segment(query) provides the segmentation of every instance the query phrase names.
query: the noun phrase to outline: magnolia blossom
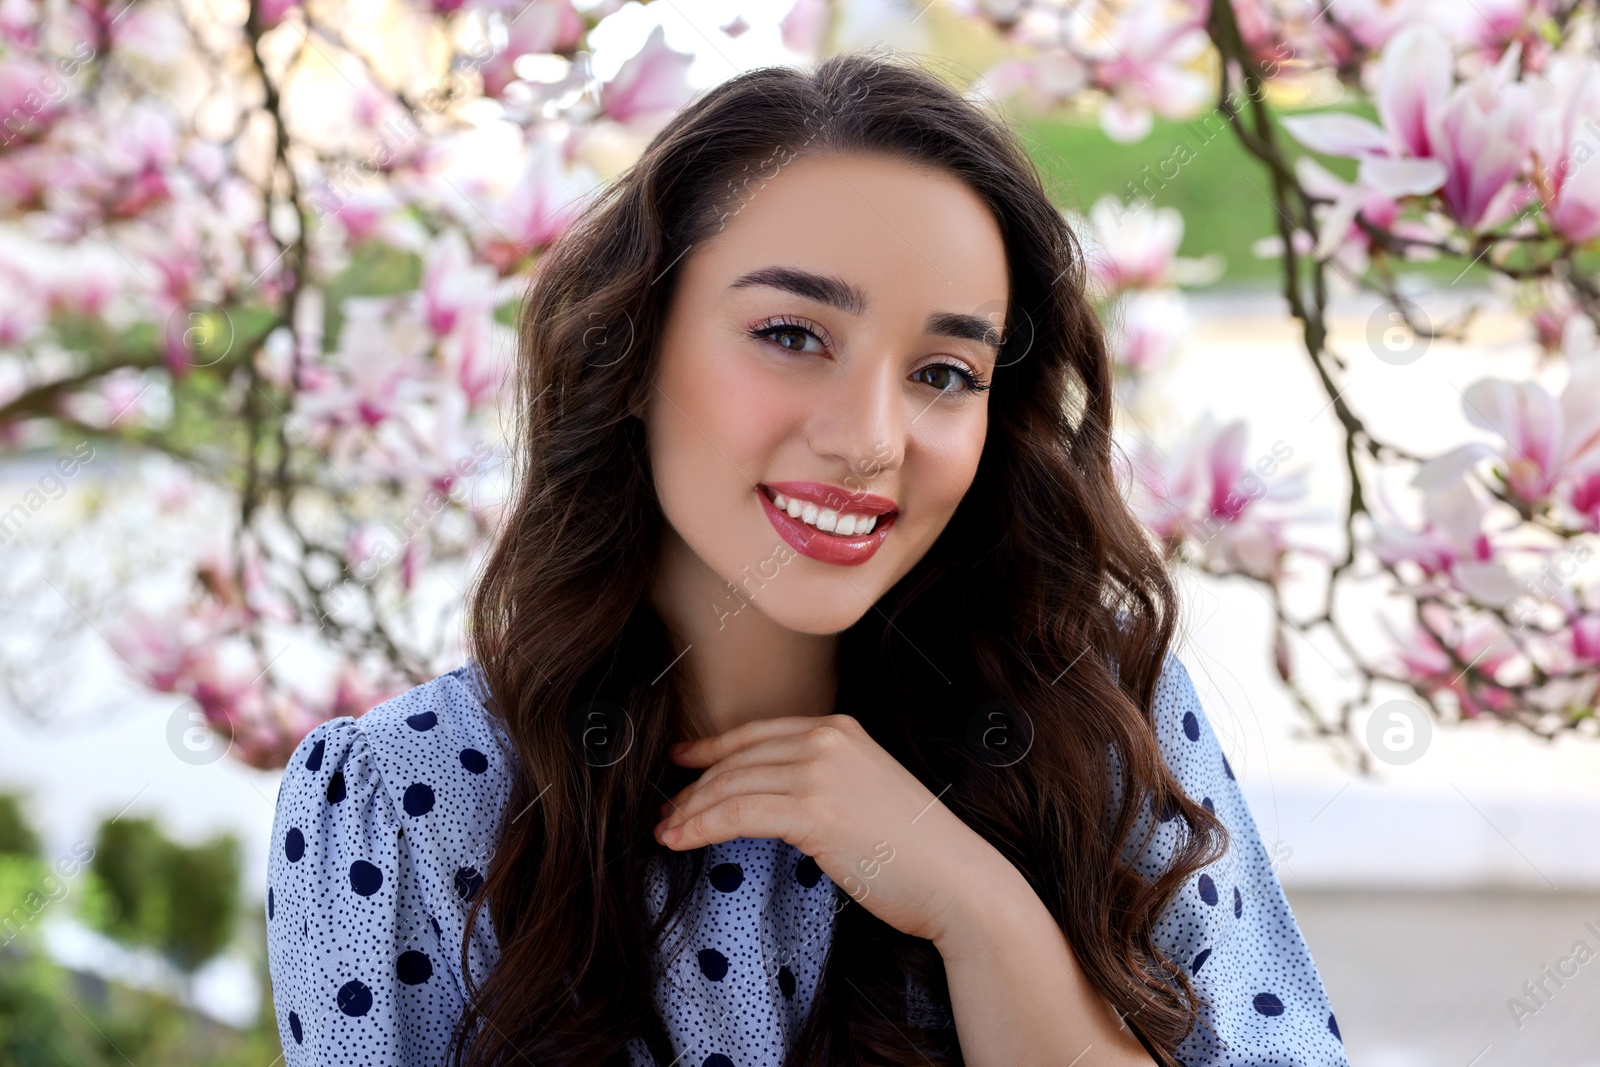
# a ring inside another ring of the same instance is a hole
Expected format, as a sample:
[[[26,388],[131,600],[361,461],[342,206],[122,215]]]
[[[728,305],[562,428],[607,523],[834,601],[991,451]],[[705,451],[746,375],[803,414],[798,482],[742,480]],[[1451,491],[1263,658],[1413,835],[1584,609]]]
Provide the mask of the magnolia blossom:
[[[1458,590],[1483,605],[1506,605],[1518,595],[1518,585],[1502,560],[1497,558],[1494,544],[1486,528],[1488,504],[1465,483],[1453,482],[1438,486],[1425,486],[1422,502],[1423,524],[1417,531],[1398,519],[1392,506],[1373,510],[1371,548],[1379,559],[1392,568],[1408,562],[1420,569],[1425,580],[1413,591],[1427,595],[1446,589]]]
[[[1504,220],[1516,206],[1517,187],[1512,184],[1528,158],[1534,109],[1533,92],[1515,79],[1517,50],[1509,50],[1500,62],[1454,87],[1454,58],[1449,40],[1433,26],[1415,26],[1396,35],[1383,50],[1376,98],[1381,126],[1354,115],[1340,113],[1285,117],[1284,126],[1300,141],[1317,152],[1360,159],[1359,184],[1390,199],[1438,192],[1454,219],[1468,228],[1488,228]]]
[[[1600,164],[1590,165],[1600,151],[1600,62],[1589,56],[1559,55],[1550,62],[1543,77],[1531,83],[1539,99],[1538,118],[1533,141],[1539,189],[1551,227],[1572,241],[1584,242],[1600,236]]]
[[[1252,462],[1247,457],[1248,428],[1242,419],[1219,425],[1208,412],[1188,439],[1168,453],[1146,440],[1137,441],[1130,451],[1133,478],[1131,506],[1154,535],[1172,548],[1187,541],[1214,570],[1243,572],[1263,579],[1277,576],[1281,559],[1288,546],[1287,531],[1293,519],[1262,502],[1281,503],[1298,499],[1305,494],[1305,472],[1280,470],[1293,451],[1281,440]]]
[[[1505,442],[1500,448],[1481,442],[1467,443],[1428,462],[1418,472],[1415,484],[1426,489],[1455,482],[1484,459],[1492,459],[1504,473],[1507,490],[1516,498],[1532,504],[1546,500],[1561,484],[1576,481],[1587,489],[1600,465],[1600,348],[1596,344],[1594,326],[1587,318],[1572,318],[1564,331],[1563,350],[1570,368],[1569,378],[1558,401],[1539,383],[1489,379],[1474,383],[1463,392],[1465,416],[1475,425],[1495,432]]]
[[[1143,138],[1152,127],[1152,112],[1168,118],[1183,118],[1198,112],[1211,97],[1213,84],[1193,67],[1209,43],[1203,27],[1204,5],[1187,3],[1175,7],[1164,0],[1137,0],[1119,7],[1110,18],[1098,18],[1096,13],[1075,5],[1069,8],[1068,31],[1077,51],[1091,62],[1093,84],[1109,95],[1099,112],[1101,127],[1112,139],[1129,143]]]
[[[1402,634],[1385,619],[1381,621],[1394,640],[1394,655],[1402,674],[1425,695],[1452,694],[1463,717],[1474,718],[1502,713],[1510,708],[1510,695],[1498,688],[1470,685],[1463,664],[1484,677],[1494,678],[1518,659],[1518,649],[1497,623],[1479,617],[1464,626],[1457,623],[1444,606],[1431,600],[1419,606],[1420,615],[1435,629],[1446,636],[1443,645],[1419,624]]]
[[[505,25],[506,43],[481,64],[479,68],[486,94],[497,98],[504,95],[506,87],[518,77],[513,69],[517,58],[527,54],[566,53],[580,43],[584,30],[584,22],[568,0],[530,0],[509,13],[509,23]]]
[[[1084,244],[1091,282],[1103,299],[1127,288],[1156,288],[1178,284],[1202,284],[1216,278],[1221,263],[1214,256],[1198,260],[1177,257],[1184,230],[1182,216],[1173,207],[1154,208],[1144,201],[1127,207],[1116,197],[1108,194],[1095,202],[1086,219],[1069,212],[1068,217]]]
[[[1005,14],[968,0],[956,6],[965,13],[994,20],[1023,49],[987,70],[982,80],[983,91],[1001,98],[1022,93],[1036,109],[1050,109],[1089,87],[1106,94],[1097,112],[1102,128],[1112,139],[1128,143],[1142,139],[1152,128],[1152,114],[1181,119],[1197,113],[1210,98],[1214,86],[1196,67],[1209,42],[1203,27],[1207,4],[1188,1],[1174,4],[1163,0],[1128,0],[1122,3],[1022,4]]]
[[[661,121],[684,104],[693,93],[685,75],[694,58],[691,54],[678,52],[665,44],[663,26],[656,25],[642,49],[623,64],[616,76],[601,88],[601,109],[608,118],[625,123]]]
[[[1110,334],[1112,354],[1118,365],[1137,375],[1146,375],[1161,368],[1175,353],[1190,324],[1187,302],[1179,291],[1170,289],[1136,290],[1119,301]]]

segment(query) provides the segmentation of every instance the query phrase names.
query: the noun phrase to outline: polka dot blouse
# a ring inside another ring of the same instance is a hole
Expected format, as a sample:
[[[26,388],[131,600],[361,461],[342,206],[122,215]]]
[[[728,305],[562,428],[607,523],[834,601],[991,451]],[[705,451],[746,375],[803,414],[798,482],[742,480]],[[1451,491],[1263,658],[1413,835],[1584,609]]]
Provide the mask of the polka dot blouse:
[[[464,1007],[460,948],[466,936],[473,977],[481,981],[496,958],[497,945],[485,911],[467,938],[465,910],[480,889],[511,780],[505,735],[477,698],[465,666],[391,699],[359,718],[337,718],[317,727],[299,744],[281,782],[273,831],[266,899],[270,970],[286,1067],[444,1064],[452,1028]],[[1194,877],[1159,921],[1155,942],[1187,970],[1205,1002],[1197,1024],[1177,1051],[1185,1067],[1349,1067],[1328,998],[1257,833],[1254,821],[1181,661],[1170,652],[1158,687],[1156,712],[1162,750],[1186,792],[1221,817],[1232,837],[1228,853]],[[654,998],[682,1067],[777,1067],[811,1004],[833,928],[834,886],[814,861],[780,839],[741,839],[709,846],[705,881],[687,901],[689,919],[671,944],[659,946]],[[1128,857],[1153,875],[1173,848],[1181,821],[1169,813],[1144,813],[1158,825],[1143,853]],[[912,986],[912,1005],[927,1025],[954,1026],[950,1008]],[[627,1046],[631,1067],[658,1067],[639,1036]],[[665,900],[665,880],[652,867],[650,906],[657,915]]]

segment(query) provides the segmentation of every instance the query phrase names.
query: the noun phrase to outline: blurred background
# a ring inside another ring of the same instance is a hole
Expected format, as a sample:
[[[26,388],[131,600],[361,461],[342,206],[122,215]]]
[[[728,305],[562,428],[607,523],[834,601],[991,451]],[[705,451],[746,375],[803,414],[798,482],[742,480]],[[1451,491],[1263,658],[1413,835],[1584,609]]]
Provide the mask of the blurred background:
[[[1084,241],[1118,369],[1119,435],[1129,497],[1171,559],[1185,599],[1178,652],[1194,678],[1326,983],[1352,1063],[1377,1067],[1600,1064],[1600,792],[1595,692],[1600,663],[1600,359],[1596,353],[1600,90],[1593,4],[1550,0],[1166,2],[372,0],[0,0],[0,823],[0,1064],[271,1064],[280,1056],[264,961],[262,882],[280,764],[312,725],[371,706],[462,661],[459,600],[497,516],[505,443],[498,399],[520,284],[541,250],[693,95],[745,69],[875,45],[920,53],[959,88],[1004,109]]]

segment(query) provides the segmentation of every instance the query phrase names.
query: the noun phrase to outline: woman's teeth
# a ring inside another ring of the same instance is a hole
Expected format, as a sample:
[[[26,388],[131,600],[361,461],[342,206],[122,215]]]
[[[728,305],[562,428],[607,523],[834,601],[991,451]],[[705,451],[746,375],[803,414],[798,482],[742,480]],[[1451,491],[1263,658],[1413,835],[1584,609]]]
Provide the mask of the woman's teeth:
[[[871,532],[878,520],[878,516],[841,514],[831,509],[821,509],[813,503],[800,501],[774,492],[772,498],[774,506],[790,515],[822,531],[839,536],[860,536]]]

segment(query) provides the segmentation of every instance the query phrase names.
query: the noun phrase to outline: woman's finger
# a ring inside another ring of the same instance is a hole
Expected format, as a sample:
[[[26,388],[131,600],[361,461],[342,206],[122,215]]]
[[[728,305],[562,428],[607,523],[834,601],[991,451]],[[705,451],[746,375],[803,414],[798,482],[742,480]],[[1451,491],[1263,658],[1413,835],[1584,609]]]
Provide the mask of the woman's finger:
[[[741,767],[798,763],[812,755],[812,750],[804,734],[794,734],[757,743],[735,752],[707,768],[696,781],[687,785],[662,806],[668,811],[682,803],[682,799],[720,774]]]
[[[679,743],[668,749],[672,759],[682,765],[707,767],[735,752],[767,740],[804,733],[822,726],[843,730],[860,729],[859,724],[851,717],[843,715],[822,716],[786,716],[749,722],[717,735]]]
[[[803,768],[796,764],[764,764],[728,769],[695,783],[667,803],[669,807],[662,824],[663,829],[679,825],[715,804],[739,794],[782,794],[797,796],[808,779]]]
[[[729,841],[739,837],[778,838],[801,847],[804,814],[793,796],[787,795],[741,793],[719,802],[691,817],[680,826],[662,831],[661,842],[676,850],[686,850]],[[668,834],[678,835],[669,839]]]

